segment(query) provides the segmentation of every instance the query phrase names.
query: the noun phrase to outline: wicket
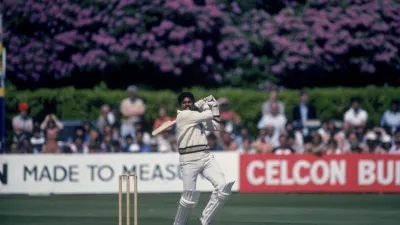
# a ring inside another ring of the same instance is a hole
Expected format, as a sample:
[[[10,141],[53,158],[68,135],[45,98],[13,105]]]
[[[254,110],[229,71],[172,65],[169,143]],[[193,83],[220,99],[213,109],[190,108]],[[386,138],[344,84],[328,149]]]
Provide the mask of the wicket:
[[[126,181],[126,225],[130,225],[130,177],[133,177],[134,183],[134,225],[138,225],[137,206],[137,176],[132,174],[124,174],[119,176],[119,225],[122,225],[122,202],[123,202],[122,198],[123,186],[122,182],[124,177]]]

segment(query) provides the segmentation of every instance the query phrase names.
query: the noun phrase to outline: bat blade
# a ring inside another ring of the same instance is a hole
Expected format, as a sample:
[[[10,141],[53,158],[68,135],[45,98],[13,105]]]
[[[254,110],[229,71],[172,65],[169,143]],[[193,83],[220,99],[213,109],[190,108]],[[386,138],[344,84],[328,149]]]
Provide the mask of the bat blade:
[[[176,124],[176,120],[172,120],[174,121],[168,121],[164,123],[160,126],[154,130],[152,131],[152,135],[155,136],[168,129],[174,125]]]

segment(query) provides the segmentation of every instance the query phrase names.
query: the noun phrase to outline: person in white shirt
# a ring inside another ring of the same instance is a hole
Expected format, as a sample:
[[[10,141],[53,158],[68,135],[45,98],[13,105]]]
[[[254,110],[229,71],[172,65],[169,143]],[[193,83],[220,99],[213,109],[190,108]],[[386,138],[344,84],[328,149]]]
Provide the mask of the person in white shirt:
[[[344,116],[344,120],[345,122],[349,122],[351,126],[356,127],[364,127],[368,119],[368,115],[366,111],[364,109],[360,108],[360,99],[358,98],[352,98],[351,103],[351,108],[347,111],[345,112]]]
[[[391,134],[392,133],[397,129],[400,128],[400,116],[399,105],[399,101],[395,100],[392,100],[391,105],[391,109],[386,111],[383,115],[381,119],[380,126],[385,128],[389,128]]]
[[[208,203],[202,213],[200,219],[201,225],[209,225],[218,210],[221,208],[231,195],[231,190],[234,182],[226,182],[224,175],[213,155],[209,150],[210,149],[206,135],[206,131],[220,131],[220,115],[218,103],[213,96],[209,96],[194,103],[194,95],[189,92],[183,92],[178,97],[178,101],[180,105],[180,110],[178,110],[176,120],[176,127],[178,138],[179,157],[183,184],[183,192],[180,199],[178,209],[175,218],[174,225],[186,225],[193,209],[197,204],[199,198],[200,192],[196,190],[197,177],[200,174],[210,181],[215,188]]]
[[[267,126],[271,126],[274,128],[273,139],[275,140],[274,145],[276,148],[279,144],[279,135],[284,131],[286,124],[287,120],[284,114],[279,113],[278,108],[278,104],[276,103],[272,103],[271,106],[271,113],[269,114],[263,115],[259,122],[258,121],[257,128],[260,129],[265,129],[269,127]]]

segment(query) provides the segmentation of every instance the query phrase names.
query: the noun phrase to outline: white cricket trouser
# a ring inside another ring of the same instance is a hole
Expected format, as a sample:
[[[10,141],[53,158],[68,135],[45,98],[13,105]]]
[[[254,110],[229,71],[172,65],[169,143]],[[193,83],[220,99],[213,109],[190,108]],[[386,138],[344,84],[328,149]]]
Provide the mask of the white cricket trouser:
[[[181,162],[180,164],[182,177],[183,181],[183,190],[196,190],[196,184],[198,175],[201,174],[209,181],[210,181],[215,188],[217,188],[225,184],[225,178],[223,173],[216,160],[215,159],[213,154],[209,154],[207,157],[197,160]]]

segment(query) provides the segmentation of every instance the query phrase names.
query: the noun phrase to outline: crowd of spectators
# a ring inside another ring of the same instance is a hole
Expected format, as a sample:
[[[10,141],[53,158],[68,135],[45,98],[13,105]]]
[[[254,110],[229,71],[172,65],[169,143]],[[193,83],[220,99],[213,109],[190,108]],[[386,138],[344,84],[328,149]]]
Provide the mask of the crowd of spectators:
[[[285,103],[277,99],[277,90],[273,89],[269,91],[269,98],[260,106],[262,114],[257,124],[257,134],[252,136],[239,115],[230,108],[229,98],[218,98],[222,124],[219,132],[206,132],[211,151],[234,151],[251,154],[261,153],[282,154],[299,154],[303,153],[326,154],[363,153],[390,154],[400,154],[400,120],[399,101],[393,100],[390,108],[385,111],[378,126],[368,126],[368,112],[363,109],[360,98],[352,97],[349,109],[344,113],[342,121],[319,121],[315,106],[308,102],[308,92],[300,91],[298,104],[292,109],[285,108]],[[121,101],[119,108],[111,109],[109,105],[103,105],[99,110],[99,116],[96,123],[89,121],[84,121],[67,140],[61,140],[57,137],[65,125],[53,114],[48,114],[43,121],[39,122],[28,117],[28,106],[25,102],[19,104],[19,114],[13,118],[13,136],[11,145],[8,152],[13,153],[78,153],[119,152],[142,153],[151,152],[177,152],[176,132],[174,128],[163,132],[155,137],[150,136],[149,132],[167,121],[174,119],[174,115],[168,115],[165,106],[159,106],[158,117],[146,130],[143,116],[146,112],[146,106],[144,102],[138,95],[138,90],[134,85],[127,88],[128,97]],[[289,122],[285,115],[286,110],[291,110],[293,120]]]

